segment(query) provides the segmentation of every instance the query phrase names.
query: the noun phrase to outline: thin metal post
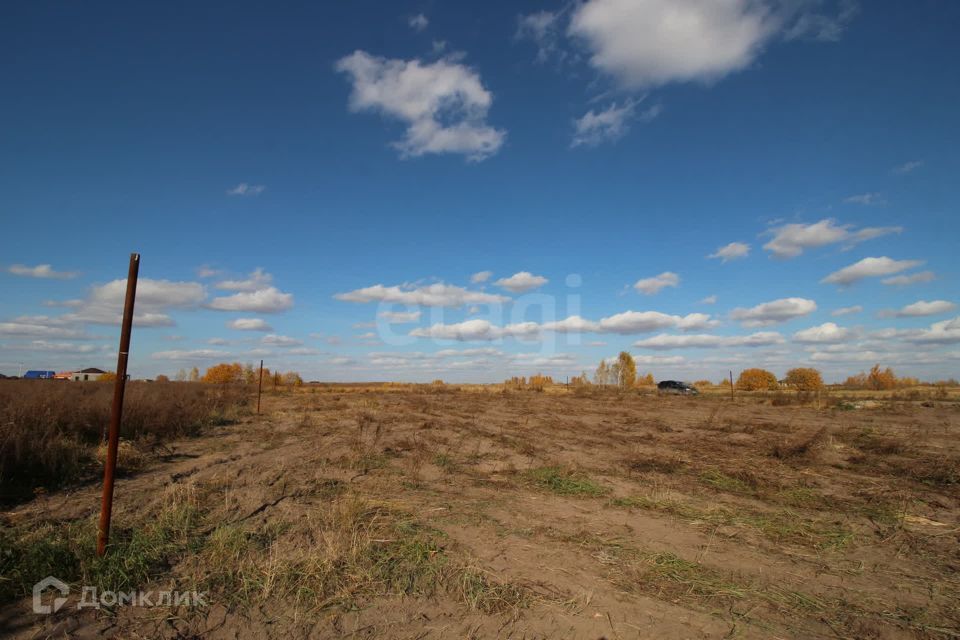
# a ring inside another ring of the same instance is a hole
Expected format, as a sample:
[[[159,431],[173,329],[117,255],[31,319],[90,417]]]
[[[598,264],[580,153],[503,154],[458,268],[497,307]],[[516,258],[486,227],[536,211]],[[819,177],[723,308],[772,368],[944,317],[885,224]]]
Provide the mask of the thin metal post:
[[[257,414],[260,414],[261,400],[262,385],[263,373],[263,360],[260,361],[259,376],[258,388],[257,409]]]
[[[729,371],[729,376],[731,392],[731,399],[735,398],[734,397],[734,386],[733,381],[732,370]]]
[[[114,477],[115,473],[124,394],[127,377],[127,368],[140,257],[139,253],[131,253],[130,258],[122,323],[114,392],[108,436],[108,445],[104,473],[104,479],[97,545],[97,556],[104,556],[109,538],[114,488]]]

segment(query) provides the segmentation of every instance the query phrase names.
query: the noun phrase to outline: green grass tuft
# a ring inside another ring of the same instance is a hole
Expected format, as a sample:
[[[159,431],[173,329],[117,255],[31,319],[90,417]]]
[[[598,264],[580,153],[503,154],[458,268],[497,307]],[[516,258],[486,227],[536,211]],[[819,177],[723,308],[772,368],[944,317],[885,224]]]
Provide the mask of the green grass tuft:
[[[583,474],[557,466],[549,466],[528,470],[523,474],[525,478],[540,487],[560,495],[591,496],[600,496],[606,494],[608,490],[594,482]]]

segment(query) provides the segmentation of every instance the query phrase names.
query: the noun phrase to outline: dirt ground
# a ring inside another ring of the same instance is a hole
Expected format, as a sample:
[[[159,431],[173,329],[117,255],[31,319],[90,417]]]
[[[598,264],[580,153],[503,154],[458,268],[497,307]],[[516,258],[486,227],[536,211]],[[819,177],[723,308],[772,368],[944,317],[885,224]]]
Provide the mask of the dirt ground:
[[[0,611],[0,631],[11,637],[329,638],[939,638],[960,636],[960,404],[942,402],[882,402],[818,410],[811,406],[772,406],[768,400],[609,394],[319,388],[266,398],[264,412],[204,436],[175,442],[144,470],[117,483],[116,519],[128,523],[156,521],[172,492],[195,505],[201,517],[188,545],[171,557],[146,587],[206,590],[207,608],[125,607],[99,611],[66,606],[54,615],[33,615],[28,599]],[[67,522],[96,516],[100,487],[91,485],[39,497],[3,516],[9,524]]]

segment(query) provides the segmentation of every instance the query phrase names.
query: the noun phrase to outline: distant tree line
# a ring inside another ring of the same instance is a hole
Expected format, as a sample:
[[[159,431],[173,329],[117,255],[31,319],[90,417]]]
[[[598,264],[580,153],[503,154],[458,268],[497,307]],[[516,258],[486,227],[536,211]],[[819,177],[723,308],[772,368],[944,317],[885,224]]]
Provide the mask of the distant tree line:
[[[193,367],[189,372],[184,369],[180,369],[174,379],[179,382],[189,381],[216,384],[254,384],[258,382],[259,376],[259,369],[248,363],[244,365],[238,362],[232,363],[219,363],[208,368],[201,377],[198,367]],[[266,366],[263,370],[263,377],[264,383],[274,386],[301,386],[303,381],[299,373],[294,371],[284,372],[277,371],[271,372]],[[157,376],[156,381],[170,381],[167,376]]]

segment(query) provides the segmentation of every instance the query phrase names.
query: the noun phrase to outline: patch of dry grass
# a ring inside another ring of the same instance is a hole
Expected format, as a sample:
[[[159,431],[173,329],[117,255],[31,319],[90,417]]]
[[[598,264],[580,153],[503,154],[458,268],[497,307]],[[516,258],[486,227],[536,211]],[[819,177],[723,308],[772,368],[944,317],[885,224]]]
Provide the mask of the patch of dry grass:
[[[53,488],[78,480],[96,471],[96,447],[104,438],[109,422],[114,385],[103,383],[78,383],[44,380],[0,381],[0,503],[15,501],[29,496],[36,487]],[[243,387],[194,383],[156,383],[132,382],[127,385],[120,435],[142,452],[164,441],[180,437],[197,435],[209,427],[228,423],[240,418],[249,402],[249,390]],[[126,458],[133,463],[133,453]]]

